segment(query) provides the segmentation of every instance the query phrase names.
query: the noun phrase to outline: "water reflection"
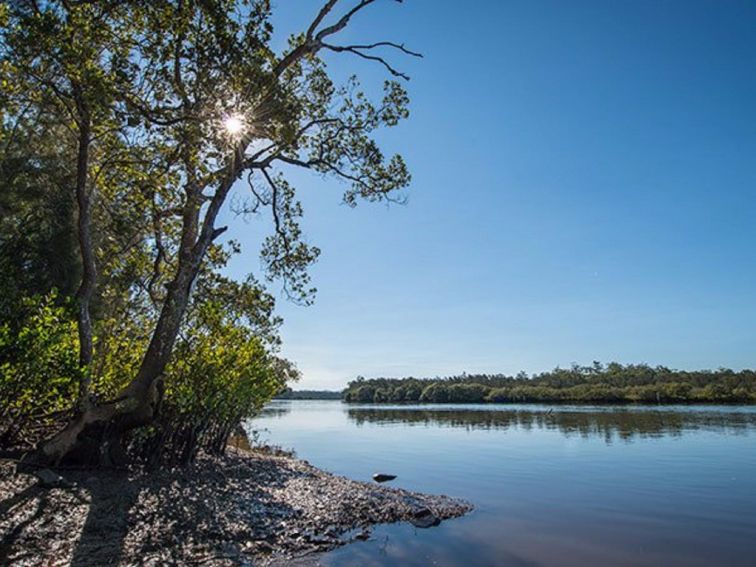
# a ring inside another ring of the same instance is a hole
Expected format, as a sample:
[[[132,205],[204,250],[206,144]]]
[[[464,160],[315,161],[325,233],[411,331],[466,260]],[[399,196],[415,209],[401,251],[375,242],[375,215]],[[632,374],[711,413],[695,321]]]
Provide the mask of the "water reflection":
[[[619,408],[594,408],[506,409],[432,408],[409,406],[405,407],[350,407],[347,411],[348,418],[360,426],[366,423],[381,425],[393,425],[398,424],[414,426],[463,428],[470,430],[556,430],[566,436],[601,437],[608,443],[617,440],[631,441],[637,437],[642,438],[681,435],[685,432],[699,430],[731,434],[743,434],[756,428],[756,413],[729,411],[720,409],[688,411],[677,409]]]
[[[363,405],[301,400],[272,402],[249,427],[266,431],[267,442],[296,450],[300,457],[337,474],[366,481],[378,470],[398,474],[394,487],[459,496],[476,504],[475,513],[430,530],[417,530],[405,524],[375,527],[371,539],[329,553],[319,561],[324,566],[406,567],[459,567],[476,565],[583,567],[587,565],[621,565],[637,567],[707,567],[711,565],[753,566],[756,498],[756,406],[610,406],[510,404],[470,405]]]
[[[268,418],[283,417],[291,411],[290,405],[286,402],[282,402],[275,399],[273,402],[262,409],[256,417],[257,419],[262,418]]]

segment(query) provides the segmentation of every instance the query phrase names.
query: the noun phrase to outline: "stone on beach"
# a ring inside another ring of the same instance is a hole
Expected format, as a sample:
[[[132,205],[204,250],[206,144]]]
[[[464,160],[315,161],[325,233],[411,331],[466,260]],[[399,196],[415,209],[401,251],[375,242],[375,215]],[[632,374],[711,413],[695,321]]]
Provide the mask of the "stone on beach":
[[[425,507],[414,510],[412,517],[408,520],[416,527],[421,528],[428,528],[436,526],[441,523],[441,519],[436,516],[431,510]]]
[[[374,481],[381,483],[391,481],[395,479],[396,479],[396,475],[387,474],[383,473],[377,473],[372,476]]]

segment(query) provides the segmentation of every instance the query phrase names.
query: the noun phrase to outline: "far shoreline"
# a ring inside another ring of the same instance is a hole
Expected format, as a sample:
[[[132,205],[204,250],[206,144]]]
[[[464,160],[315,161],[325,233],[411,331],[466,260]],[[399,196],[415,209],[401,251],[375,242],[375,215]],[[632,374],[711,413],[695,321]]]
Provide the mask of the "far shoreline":
[[[560,407],[581,406],[646,408],[657,407],[669,407],[692,406],[714,407],[718,406],[727,407],[756,407],[756,401],[720,401],[716,400],[710,401],[695,400],[659,402],[639,401],[635,402],[629,401],[607,401],[545,400],[540,401],[532,400],[492,401],[463,402],[455,401],[439,402],[431,401],[427,402],[415,401],[391,401],[373,402],[347,401],[342,398],[309,398],[305,397],[287,398],[274,397],[271,401],[281,402],[286,401],[337,401],[349,406],[361,407],[376,406],[476,406],[483,407],[521,405],[536,406],[540,405]]]

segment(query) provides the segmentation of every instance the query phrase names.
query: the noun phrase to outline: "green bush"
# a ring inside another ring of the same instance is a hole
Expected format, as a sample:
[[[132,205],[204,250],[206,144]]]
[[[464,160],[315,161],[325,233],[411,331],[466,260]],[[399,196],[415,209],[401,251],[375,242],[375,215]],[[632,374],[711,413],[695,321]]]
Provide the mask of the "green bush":
[[[222,306],[207,303],[200,309],[199,320],[184,333],[184,338],[175,348],[171,364],[167,367],[164,378],[164,396],[156,427],[137,439],[141,452],[153,460],[165,455],[170,459],[186,462],[192,459],[200,449],[221,453],[231,432],[243,421],[255,415],[271,398],[284,389],[288,380],[296,379],[296,371],[288,363],[271,355],[251,329],[224,317]]]
[[[75,402],[82,374],[78,361],[78,337],[75,324],[67,307],[56,304],[56,295],[52,293],[46,296],[25,298],[17,311],[22,314],[14,328],[8,323],[0,324],[0,414],[3,442],[10,445],[29,423],[47,424],[59,413],[70,409]]]

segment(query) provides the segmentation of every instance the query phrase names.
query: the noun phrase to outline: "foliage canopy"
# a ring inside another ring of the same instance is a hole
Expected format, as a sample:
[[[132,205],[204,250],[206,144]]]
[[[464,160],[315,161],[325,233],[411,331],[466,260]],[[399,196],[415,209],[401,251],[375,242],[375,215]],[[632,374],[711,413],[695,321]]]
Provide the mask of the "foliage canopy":
[[[384,57],[388,51],[418,56],[398,43],[339,44],[339,32],[376,0],[326,1],[305,30],[292,36],[283,53],[272,49],[271,4],[266,0],[174,0],[110,2],[24,0],[0,5],[0,265],[0,326],[4,438],[23,438],[24,415],[58,415],[63,408],[73,409],[68,426],[39,446],[32,460],[48,463],[77,455],[82,460],[113,461],[128,444],[189,460],[200,446],[221,448],[230,430],[298,375],[293,365],[278,356],[280,322],[266,284],[279,281],[290,300],[309,304],[315,293],[307,271],[320,252],[303,238],[299,222],[303,212],[287,172],[300,167],[345,183],[343,202],[354,207],[358,201],[399,201],[411,178],[401,156],[385,156],[373,136],[377,129],[394,126],[408,115],[408,97],[399,80],[407,78]],[[261,250],[264,271],[241,282],[226,278],[222,270],[241,244],[221,238],[227,228],[215,224],[234,191],[246,195],[235,210],[271,226]],[[383,65],[391,77],[374,101],[353,76],[343,84],[334,83],[320,55],[325,52],[356,56]],[[55,400],[26,407],[23,401],[35,387],[55,392]]]

